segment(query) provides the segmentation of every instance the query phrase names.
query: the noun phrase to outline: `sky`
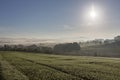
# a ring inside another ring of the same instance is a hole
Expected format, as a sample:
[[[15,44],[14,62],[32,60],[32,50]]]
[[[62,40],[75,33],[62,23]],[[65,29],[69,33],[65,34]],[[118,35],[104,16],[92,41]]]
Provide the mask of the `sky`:
[[[34,38],[45,39],[49,39],[78,40],[86,40],[104,38],[104,39],[108,38],[112,38],[120,34],[120,0],[0,0],[0,37],[19,38]],[[97,16],[96,17],[94,20],[90,17],[90,13],[93,5]]]

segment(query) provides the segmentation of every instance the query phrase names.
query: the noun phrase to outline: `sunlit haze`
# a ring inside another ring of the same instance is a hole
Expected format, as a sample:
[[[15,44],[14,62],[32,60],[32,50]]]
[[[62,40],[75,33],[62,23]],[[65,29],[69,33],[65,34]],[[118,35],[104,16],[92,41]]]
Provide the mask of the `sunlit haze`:
[[[120,34],[120,4],[120,0],[1,0],[0,3],[0,38],[18,38],[43,39],[65,41],[78,41],[83,40],[100,39],[104,39],[108,38],[109,39],[114,37]]]

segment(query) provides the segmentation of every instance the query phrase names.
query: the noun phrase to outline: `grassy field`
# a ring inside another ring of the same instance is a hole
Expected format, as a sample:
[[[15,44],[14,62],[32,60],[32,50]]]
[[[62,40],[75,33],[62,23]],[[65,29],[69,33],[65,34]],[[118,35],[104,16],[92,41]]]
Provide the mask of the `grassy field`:
[[[39,54],[34,53],[16,52],[0,52],[0,80],[120,80],[120,58],[113,58],[95,57],[77,56],[67,56],[57,55]]]

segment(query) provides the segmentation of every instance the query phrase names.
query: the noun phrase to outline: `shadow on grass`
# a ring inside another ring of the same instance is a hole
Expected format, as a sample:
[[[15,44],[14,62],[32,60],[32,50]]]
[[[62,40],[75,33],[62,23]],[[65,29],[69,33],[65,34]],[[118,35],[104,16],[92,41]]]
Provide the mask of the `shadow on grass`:
[[[0,64],[0,80],[5,80],[3,76],[2,71],[1,62]]]

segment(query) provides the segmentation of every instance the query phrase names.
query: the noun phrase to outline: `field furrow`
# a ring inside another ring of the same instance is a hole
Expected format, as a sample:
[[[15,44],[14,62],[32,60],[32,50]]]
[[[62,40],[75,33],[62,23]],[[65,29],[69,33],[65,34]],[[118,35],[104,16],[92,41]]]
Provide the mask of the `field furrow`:
[[[120,72],[115,73],[115,71],[114,70],[119,71],[119,69],[115,69],[113,70],[113,69],[108,67],[107,69],[106,69],[102,66],[95,65],[83,64],[77,65],[73,66],[75,65],[69,66],[58,65],[51,63],[53,64],[49,63],[41,63],[41,61],[35,61],[30,59],[22,58],[23,59],[31,62],[45,66],[56,69],[57,70],[61,71],[68,74],[82,78],[85,80],[100,80],[102,76],[103,78],[103,80],[110,79],[108,80],[113,80],[113,79],[119,80],[120,78],[120,77],[118,76],[120,76]],[[119,79],[117,79],[118,77],[119,77]],[[102,71],[100,70],[103,69]],[[105,69],[105,71],[103,70]],[[111,69],[112,71],[110,71]],[[98,68],[95,68],[96,67]],[[111,77],[112,76],[114,77]]]
[[[1,66],[0,67],[1,71],[0,75],[1,73],[1,78],[0,79],[3,80],[29,80],[28,77],[27,77],[24,75],[13,66],[9,64],[6,60],[3,59],[1,55],[0,56],[0,62]]]
[[[12,56],[13,57],[9,56],[3,55],[6,60],[11,63],[11,65],[15,66],[15,67],[27,76],[28,76],[30,80],[69,80],[67,79],[72,80],[84,80],[81,78],[79,78],[75,76],[62,72],[57,70],[53,68],[48,67],[48,66],[37,64],[35,62],[28,60],[27,60],[20,58]]]
[[[21,72],[31,80],[120,80],[120,59],[118,58],[112,58],[94,57],[85,57],[67,56],[54,55],[40,54],[31,53],[17,52],[6,52],[5,54],[1,53],[4,59],[6,60],[13,66],[18,70]]]
[[[60,57],[56,56],[58,57],[53,56],[52,58],[49,57],[48,59],[48,56],[41,56],[41,57],[38,55],[34,56],[36,55],[32,56],[32,54],[28,55],[29,54],[25,54],[28,56],[23,55],[25,56],[19,56],[22,54],[18,55],[20,54],[14,56],[16,56],[21,57],[25,59],[29,60],[33,62],[46,65],[50,67],[52,67],[59,70],[70,74],[75,76],[80,77],[86,80],[101,80],[102,77],[102,80],[106,80],[107,79],[112,80],[116,79],[114,80],[119,80],[120,78],[120,69],[119,67],[115,68],[108,66],[101,65],[99,64],[100,65],[96,64],[88,64],[92,62],[90,61],[94,61],[95,63],[97,62],[92,59],[91,60],[87,60],[87,64],[86,62],[85,64],[83,59],[82,61],[84,62],[79,63],[76,63],[77,61],[76,62],[72,60],[72,58],[71,59],[72,61],[71,62],[69,58],[68,60],[66,56],[66,60],[62,61],[61,59],[61,61],[57,60],[57,58],[60,59]],[[111,62],[115,64],[112,64],[118,66],[120,63],[119,61],[115,61],[115,63],[113,62]],[[109,60],[106,58],[106,62],[108,60],[108,63],[106,64],[112,63],[109,61],[113,61],[116,59],[112,60],[113,59]],[[105,61],[105,60],[102,59],[102,61]],[[98,62],[99,57],[97,60]],[[63,60],[63,57],[62,58]]]
[[[34,61],[29,59],[21,58],[21,59],[32,62],[33,63],[37,64],[51,68],[64,73],[72,76],[79,77],[78,79],[86,80],[90,80],[88,78],[80,76],[77,76],[68,72],[67,71],[60,68],[49,65],[43,63],[37,62]]]

